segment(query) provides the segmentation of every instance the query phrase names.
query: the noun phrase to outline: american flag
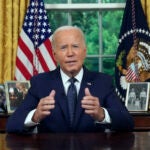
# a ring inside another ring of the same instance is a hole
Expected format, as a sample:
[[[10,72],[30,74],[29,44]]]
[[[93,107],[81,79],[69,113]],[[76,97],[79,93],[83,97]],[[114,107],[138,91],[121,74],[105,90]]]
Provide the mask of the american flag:
[[[16,65],[15,78],[17,80],[30,80],[31,77],[39,73],[52,70],[56,68],[56,63],[53,57],[51,44],[50,37],[52,33],[48,20],[45,9],[43,0],[31,0],[25,16],[23,26],[19,37],[16,61]]]
[[[137,67],[135,63],[131,63],[127,70],[126,76],[126,80],[129,82],[136,82],[140,81],[138,73]]]

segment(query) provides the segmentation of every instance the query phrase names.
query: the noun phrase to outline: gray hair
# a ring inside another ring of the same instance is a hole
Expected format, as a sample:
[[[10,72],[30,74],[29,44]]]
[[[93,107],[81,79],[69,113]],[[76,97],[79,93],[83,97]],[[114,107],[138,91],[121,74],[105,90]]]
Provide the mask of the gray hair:
[[[83,39],[83,43],[85,47],[86,46],[84,34],[82,30],[78,27],[77,26],[73,26],[65,25],[67,26],[62,26],[56,29],[52,36],[52,49],[54,50],[56,47],[55,38],[56,34],[60,31],[66,31],[72,29],[78,30],[80,32]]]

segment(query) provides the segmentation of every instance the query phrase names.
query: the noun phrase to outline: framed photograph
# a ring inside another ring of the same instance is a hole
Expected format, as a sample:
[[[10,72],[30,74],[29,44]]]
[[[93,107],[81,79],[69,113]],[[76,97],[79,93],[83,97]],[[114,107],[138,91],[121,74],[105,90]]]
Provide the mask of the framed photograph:
[[[9,113],[13,113],[20,104],[21,104],[25,97],[30,86],[30,85],[29,81],[25,81],[21,82],[22,81],[9,81],[5,83],[6,100],[8,114]]]
[[[6,112],[6,99],[5,88],[3,84],[0,84],[0,113],[2,113]]]
[[[149,87],[149,83],[147,82],[136,82],[132,83],[128,83],[127,93],[126,94],[126,98],[125,105],[129,111],[134,112],[148,111],[149,95],[150,90]]]

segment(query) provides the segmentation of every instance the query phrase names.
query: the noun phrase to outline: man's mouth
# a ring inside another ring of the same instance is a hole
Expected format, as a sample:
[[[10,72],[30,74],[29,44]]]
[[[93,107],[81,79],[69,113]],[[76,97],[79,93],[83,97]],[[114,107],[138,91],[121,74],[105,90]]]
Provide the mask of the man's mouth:
[[[68,61],[65,63],[72,65],[70,64],[75,64],[77,62],[75,61]]]
[[[76,61],[74,60],[70,61],[65,62],[69,64],[72,63],[76,63]]]

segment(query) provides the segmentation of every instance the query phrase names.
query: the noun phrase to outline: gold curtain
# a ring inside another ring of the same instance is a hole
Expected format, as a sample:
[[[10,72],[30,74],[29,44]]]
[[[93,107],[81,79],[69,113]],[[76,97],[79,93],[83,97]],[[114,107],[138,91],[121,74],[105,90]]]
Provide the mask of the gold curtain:
[[[141,0],[142,6],[146,16],[147,22],[150,29],[150,0]]]
[[[0,12],[0,84],[2,84],[6,81],[13,80],[14,78],[15,65],[17,48],[18,41],[18,37],[21,29],[24,18],[25,13],[28,5],[29,4],[29,0],[0,0],[1,11]]]

